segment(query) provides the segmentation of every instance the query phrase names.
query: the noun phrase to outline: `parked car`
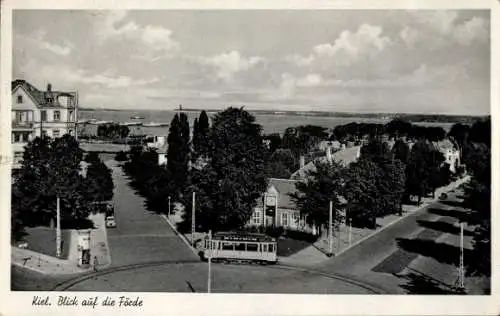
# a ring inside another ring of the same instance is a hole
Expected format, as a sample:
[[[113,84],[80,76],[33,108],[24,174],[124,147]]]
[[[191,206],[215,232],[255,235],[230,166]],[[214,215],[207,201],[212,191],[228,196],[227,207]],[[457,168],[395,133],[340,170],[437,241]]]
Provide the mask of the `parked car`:
[[[108,228],[114,228],[116,227],[116,223],[115,218],[114,216],[107,216],[105,220],[106,226]]]

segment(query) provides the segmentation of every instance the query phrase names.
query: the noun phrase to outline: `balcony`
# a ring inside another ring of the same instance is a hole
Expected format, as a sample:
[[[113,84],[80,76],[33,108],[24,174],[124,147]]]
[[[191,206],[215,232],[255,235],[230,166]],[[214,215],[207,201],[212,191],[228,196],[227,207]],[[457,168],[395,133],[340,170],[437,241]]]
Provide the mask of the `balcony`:
[[[33,128],[34,124],[32,121],[12,121],[12,129],[23,129],[30,130]]]

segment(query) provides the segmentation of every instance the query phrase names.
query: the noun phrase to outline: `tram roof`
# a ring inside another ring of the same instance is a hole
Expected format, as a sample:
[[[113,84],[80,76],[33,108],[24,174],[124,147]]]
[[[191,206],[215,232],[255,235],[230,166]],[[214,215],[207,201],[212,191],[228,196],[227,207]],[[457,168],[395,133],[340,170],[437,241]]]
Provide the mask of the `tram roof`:
[[[214,234],[213,238],[215,239],[233,241],[250,241],[263,242],[267,241],[272,242],[270,241],[275,241],[275,238],[268,236],[264,234],[255,233],[241,232],[219,232]]]

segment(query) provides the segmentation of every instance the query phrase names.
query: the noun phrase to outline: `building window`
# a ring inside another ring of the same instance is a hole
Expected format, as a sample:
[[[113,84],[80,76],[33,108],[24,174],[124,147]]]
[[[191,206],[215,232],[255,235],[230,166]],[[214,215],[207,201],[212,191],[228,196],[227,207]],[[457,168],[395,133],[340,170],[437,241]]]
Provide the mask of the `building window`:
[[[260,225],[261,223],[262,212],[260,210],[256,209],[255,209],[252,216],[252,223],[255,225]]]
[[[294,227],[298,227],[299,225],[300,216],[298,212],[295,212],[291,214],[291,226]]]
[[[47,131],[46,130],[42,130],[41,135],[42,137],[46,137],[47,135]]]
[[[55,122],[59,122],[60,120],[60,111],[57,110],[53,112],[53,119]]]
[[[17,103],[19,104],[23,103],[23,96],[22,95],[18,95],[17,98]]]
[[[18,133],[13,133],[14,141],[16,143],[21,141],[21,135]]]
[[[47,120],[47,112],[44,110],[40,112],[41,117],[41,121],[46,122]]]
[[[54,138],[56,138],[60,137],[60,131],[58,130],[53,130],[53,134],[52,132]]]
[[[287,227],[288,225],[288,213],[284,212],[282,213],[281,214],[281,222],[282,226]]]
[[[70,122],[74,121],[74,115],[73,115],[74,113],[71,109],[68,113],[69,120]]]

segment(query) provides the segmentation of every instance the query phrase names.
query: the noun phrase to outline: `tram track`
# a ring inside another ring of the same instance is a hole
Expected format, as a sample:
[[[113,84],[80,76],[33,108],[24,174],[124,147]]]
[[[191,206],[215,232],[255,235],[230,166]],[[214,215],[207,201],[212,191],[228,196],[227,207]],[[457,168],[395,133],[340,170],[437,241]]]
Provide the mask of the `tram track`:
[[[59,283],[51,289],[54,291],[66,291],[71,290],[72,287],[78,284],[94,278],[119,272],[126,271],[136,270],[166,265],[197,263],[204,264],[200,261],[190,259],[192,260],[166,260],[132,264],[109,268],[79,276]],[[364,281],[358,280],[352,277],[339,274],[289,265],[279,263],[272,265],[266,265],[260,266],[264,268],[294,271],[319,276],[340,281],[369,291],[375,294],[392,294],[394,293],[377,285],[370,284]],[[227,263],[230,265],[248,265],[241,263],[241,264]]]

